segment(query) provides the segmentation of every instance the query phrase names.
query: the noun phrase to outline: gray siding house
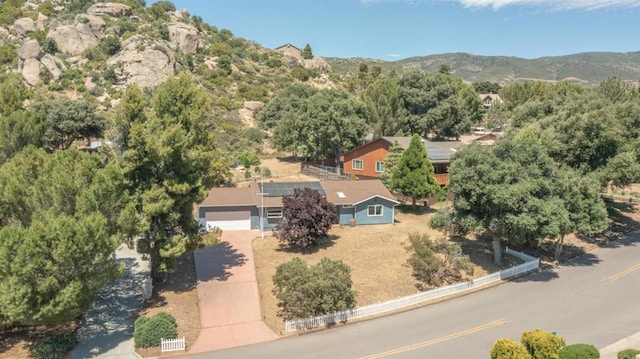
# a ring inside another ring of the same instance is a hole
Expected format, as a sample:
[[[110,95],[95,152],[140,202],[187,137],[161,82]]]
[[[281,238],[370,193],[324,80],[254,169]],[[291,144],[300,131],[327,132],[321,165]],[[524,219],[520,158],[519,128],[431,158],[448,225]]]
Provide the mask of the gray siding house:
[[[242,188],[212,188],[204,202],[197,205],[197,214],[200,225],[205,230],[210,230],[217,227],[223,230],[238,230],[261,229],[267,231],[274,229],[282,218],[282,197],[293,193],[295,189],[310,188],[316,190],[327,198],[328,202],[334,205],[337,216],[337,224],[348,225],[388,224],[394,222],[394,207],[399,203],[378,179],[357,181],[295,182],[253,182],[250,187]]]

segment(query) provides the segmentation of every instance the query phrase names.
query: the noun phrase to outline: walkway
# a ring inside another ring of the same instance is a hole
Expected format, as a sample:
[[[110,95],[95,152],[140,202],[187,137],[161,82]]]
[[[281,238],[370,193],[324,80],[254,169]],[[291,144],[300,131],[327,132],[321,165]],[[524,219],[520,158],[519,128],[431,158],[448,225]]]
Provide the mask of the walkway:
[[[134,321],[133,315],[142,305],[144,301],[142,290],[145,280],[149,274],[149,261],[143,261],[141,255],[135,250],[130,249],[124,245],[119,247],[116,253],[117,262],[123,264],[125,268],[123,275],[115,281],[107,285],[102,289],[93,305],[83,317],[77,333],[79,344],[69,353],[69,358],[73,359],[90,358],[108,358],[139,359],[134,355],[133,328]]]
[[[201,332],[196,342],[189,346],[189,353],[199,353],[275,340],[279,337],[262,321],[258,288],[255,271],[252,246],[252,240],[260,234],[256,231],[224,231],[221,243],[214,247],[208,247],[195,251],[194,255],[196,271],[201,322]]]
[[[599,350],[601,359],[617,359],[617,352],[627,349],[636,349],[640,350],[640,332],[637,333],[610,345]]]

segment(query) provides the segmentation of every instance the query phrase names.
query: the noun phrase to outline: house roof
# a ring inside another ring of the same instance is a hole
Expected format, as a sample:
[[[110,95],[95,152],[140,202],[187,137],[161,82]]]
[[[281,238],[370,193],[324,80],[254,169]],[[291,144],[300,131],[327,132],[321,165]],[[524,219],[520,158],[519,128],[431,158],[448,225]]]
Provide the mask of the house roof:
[[[246,187],[241,188],[229,187],[224,188],[213,188],[209,190],[208,195],[203,202],[198,205],[203,206],[212,207],[235,206],[251,206],[256,205],[256,200],[253,189]]]
[[[258,183],[258,187],[265,197],[280,197],[293,194],[296,189],[300,189],[309,188],[318,191],[322,195],[326,194],[319,182],[267,182],[265,183]]]
[[[395,200],[393,195],[388,190],[380,180],[360,180],[358,181],[323,181],[321,184],[325,191],[328,202],[335,204],[357,204],[374,197],[381,197],[395,203],[400,203]]]
[[[422,139],[423,142],[427,151],[428,158],[434,163],[441,162],[448,162],[453,154],[457,152],[458,149],[464,145],[461,141],[431,141]],[[409,145],[412,137],[403,136],[401,137],[381,137],[385,140],[392,144],[397,141],[399,145],[406,149]]]
[[[207,198],[197,206],[204,207],[251,206],[264,207],[282,207],[282,196],[294,193],[292,188],[311,188],[316,190],[326,197],[329,203],[336,204],[357,204],[374,197],[381,197],[395,203],[398,203],[380,180],[362,180],[358,181],[334,181],[312,182],[272,182],[255,184],[249,187],[237,188],[210,188]],[[278,196],[270,195],[283,189]],[[268,192],[262,192],[262,187],[266,191],[272,190],[271,194],[267,195]]]
[[[491,99],[492,102],[502,103],[501,97],[497,94],[491,93],[487,93],[489,94],[479,94],[479,97],[484,101],[487,97]]]
[[[278,50],[282,48],[288,47],[292,47],[300,51],[301,50],[297,47],[289,43],[285,43],[287,44],[284,44],[275,48],[274,50]]]

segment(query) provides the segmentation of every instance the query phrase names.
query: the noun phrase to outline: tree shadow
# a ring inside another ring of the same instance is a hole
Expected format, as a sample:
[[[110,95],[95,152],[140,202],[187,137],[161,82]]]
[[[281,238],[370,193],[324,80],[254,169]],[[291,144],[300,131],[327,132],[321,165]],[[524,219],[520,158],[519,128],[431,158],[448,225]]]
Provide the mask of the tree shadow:
[[[176,259],[174,263],[174,271],[162,274],[161,280],[154,280],[153,285],[153,292],[151,298],[147,299],[144,305],[145,308],[162,307],[166,305],[165,295],[161,294],[167,292],[182,293],[192,291],[197,285],[197,279],[195,265],[194,252],[188,252]]]
[[[333,243],[341,237],[337,235],[329,235],[318,240],[315,245],[310,246],[306,248],[301,248],[296,246],[288,245],[282,245],[276,250],[285,253],[295,253],[303,255],[307,255],[316,253],[322,250],[326,250],[331,247],[336,243]]]
[[[141,267],[135,258],[119,258],[115,261],[124,265],[124,270],[122,276],[113,282],[108,284],[101,290],[92,306],[84,315],[77,333],[79,343],[70,353],[69,358],[92,358],[104,353],[118,346],[122,343],[132,338],[134,328],[133,326],[135,314],[142,306],[144,299],[141,289],[149,273]]]
[[[452,236],[449,240],[460,245],[463,254],[468,256],[474,265],[481,268],[488,273],[493,273],[498,271],[502,268],[493,263],[493,248],[490,242],[483,239],[471,239],[466,237],[456,236]],[[519,263],[513,263],[512,256],[505,255],[503,259],[504,266],[505,268]]]
[[[514,278],[508,280],[515,283],[540,282],[548,282],[555,279],[560,278],[557,272],[550,268],[541,270],[522,275]]]
[[[226,281],[232,274],[229,269],[238,266],[244,265],[247,261],[246,255],[240,252],[228,242],[224,241],[215,246],[199,249],[195,255],[201,257],[195,261],[195,265],[198,281],[208,281],[213,280],[222,281]]]

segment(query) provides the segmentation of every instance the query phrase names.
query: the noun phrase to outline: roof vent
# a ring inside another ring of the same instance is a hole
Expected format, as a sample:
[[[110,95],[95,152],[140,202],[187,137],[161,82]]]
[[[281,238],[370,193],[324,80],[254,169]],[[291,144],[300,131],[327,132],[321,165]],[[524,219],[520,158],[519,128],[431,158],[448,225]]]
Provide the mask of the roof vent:
[[[345,194],[342,192],[337,192],[338,197],[342,199],[346,198]]]

